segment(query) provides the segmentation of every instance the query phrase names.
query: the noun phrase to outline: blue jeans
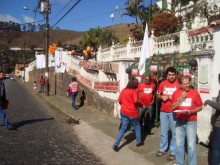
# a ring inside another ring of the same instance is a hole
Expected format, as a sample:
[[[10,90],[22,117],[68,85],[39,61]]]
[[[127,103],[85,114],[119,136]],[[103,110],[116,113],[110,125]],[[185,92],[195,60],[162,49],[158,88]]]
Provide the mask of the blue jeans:
[[[159,151],[164,152],[168,149],[168,131],[171,130],[172,134],[172,136],[170,144],[170,154],[175,155],[176,143],[176,138],[175,121],[175,114],[173,113],[171,113],[160,111],[160,120],[161,132],[160,143],[160,147]]]
[[[76,108],[76,97],[78,93],[79,92],[72,92],[72,107],[75,108]]]
[[[212,147],[212,154],[211,165],[219,165],[220,163],[220,127],[214,127],[213,129],[214,133],[213,131]]]
[[[195,121],[189,121],[181,120],[177,119],[176,126],[176,141],[177,145],[176,150],[176,164],[179,165],[184,165],[185,149],[185,138],[187,141],[187,145],[188,165],[197,165],[197,161],[196,146],[196,142],[197,126],[197,122]]]
[[[8,121],[7,117],[1,105],[0,106],[0,117],[5,127],[7,128],[10,124]]]
[[[135,131],[136,140],[136,144],[142,143],[141,142],[141,130],[140,125],[139,118],[136,118],[130,117],[126,115],[121,113],[121,126],[116,139],[114,145],[119,146],[120,142],[130,123],[132,123],[134,127]]]
[[[40,92],[44,92],[44,84],[40,84]]]

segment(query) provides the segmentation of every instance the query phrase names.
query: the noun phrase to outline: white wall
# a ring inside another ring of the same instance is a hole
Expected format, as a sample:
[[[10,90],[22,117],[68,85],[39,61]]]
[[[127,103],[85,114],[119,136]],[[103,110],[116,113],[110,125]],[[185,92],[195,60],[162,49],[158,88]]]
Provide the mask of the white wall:
[[[216,97],[218,94],[219,85],[218,80],[218,75],[220,72],[220,27],[219,27],[215,29],[214,34],[214,45],[215,55],[213,59],[212,77],[211,81],[212,79],[212,86],[216,88],[213,88],[212,97]]]
[[[198,88],[199,90],[201,86],[205,86],[199,81],[201,81],[199,78],[202,76],[207,76],[208,81],[207,86],[210,90],[208,94],[200,93],[200,94],[202,98],[203,102],[208,99],[210,100],[214,100],[215,102],[215,98],[218,94],[218,92],[220,88],[220,86],[218,82],[218,75],[220,72],[220,49],[219,44],[220,32],[220,28],[216,28],[214,32],[213,39],[215,53],[213,57],[214,58],[208,57],[203,57],[198,60],[198,69],[199,71],[198,76],[199,74],[198,80]],[[210,132],[212,131],[211,118],[215,110],[213,109],[209,106],[204,106],[202,111],[198,113],[198,127],[197,131],[199,139],[199,141],[208,144]],[[207,72],[206,72],[201,68],[207,68]]]

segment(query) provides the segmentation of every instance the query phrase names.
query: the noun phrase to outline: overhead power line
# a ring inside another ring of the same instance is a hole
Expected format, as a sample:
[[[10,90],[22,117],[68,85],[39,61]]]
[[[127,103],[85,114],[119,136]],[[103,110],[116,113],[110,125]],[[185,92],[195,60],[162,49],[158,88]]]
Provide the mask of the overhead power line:
[[[52,28],[58,24],[71,10],[77,5],[79,4],[81,0],[79,0],[74,4],[73,5],[60,19],[50,28]]]
[[[51,18],[50,17],[50,21],[57,17],[70,3],[74,0],[70,0],[60,11]]]
[[[85,17],[76,19],[71,21],[69,20],[68,19],[68,23],[75,22],[80,22],[91,19],[97,17],[105,15],[114,13],[118,13],[118,11],[123,11],[125,8],[123,8],[117,11],[115,10],[113,10],[105,12],[98,14]],[[65,23],[66,25],[66,22]]]
[[[28,44],[30,44],[30,42],[32,38],[33,31],[32,30],[29,38]],[[34,22],[35,22],[36,17],[36,13],[35,11]],[[37,7],[36,8],[37,10]]]

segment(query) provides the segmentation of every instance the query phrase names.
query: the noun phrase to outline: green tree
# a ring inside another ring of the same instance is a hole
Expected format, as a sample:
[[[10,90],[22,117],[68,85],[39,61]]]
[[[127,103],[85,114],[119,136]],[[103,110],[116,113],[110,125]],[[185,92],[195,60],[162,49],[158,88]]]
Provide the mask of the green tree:
[[[99,28],[92,28],[83,36],[83,40],[80,43],[81,46],[85,47],[89,46],[95,48],[93,49],[97,49],[99,45],[100,46],[104,46],[102,47],[109,46],[110,46],[114,40],[114,42],[118,42],[118,39],[112,31],[107,30]]]
[[[151,22],[152,18],[153,15],[158,13],[162,11],[161,10],[157,4],[152,4],[152,0],[151,3],[151,4],[147,6],[144,6],[144,4],[143,0],[126,0],[128,1],[124,4],[128,7],[125,8],[126,12],[121,14],[123,15],[122,16],[126,15],[131,17],[135,18],[136,24],[141,24],[144,31],[146,24],[146,23]],[[132,28],[131,30],[133,31]]]
[[[140,24],[139,23],[138,19],[139,21],[141,10],[142,12],[145,8],[143,4],[143,0],[126,0],[128,1],[124,4],[128,7],[125,8],[126,12],[122,13],[122,16],[126,15],[134,18],[136,22],[136,24]]]
[[[139,17],[143,25],[143,29],[145,29],[146,22],[147,23],[148,23],[152,21],[153,15],[157,14],[161,12],[161,10],[157,4],[151,4],[147,7],[141,8],[141,9],[139,13]]]

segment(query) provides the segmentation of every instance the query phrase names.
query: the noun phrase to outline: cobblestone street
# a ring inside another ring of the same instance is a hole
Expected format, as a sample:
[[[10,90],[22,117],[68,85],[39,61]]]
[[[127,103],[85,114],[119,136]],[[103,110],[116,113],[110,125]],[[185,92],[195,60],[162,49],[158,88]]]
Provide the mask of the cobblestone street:
[[[17,165],[26,164],[34,164],[38,165],[45,164],[53,164],[95,165],[102,165],[101,161],[82,144],[80,144],[79,140],[74,132],[74,124],[67,124],[66,119],[55,111],[45,102],[44,102],[37,96],[32,95],[27,89],[15,80],[11,80],[5,80],[7,97],[9,100],[9,107],[6,113],[10,122],[16,126],[16,130],[7,130],[4,126],[0,125],[0,164],[19,164]]]

